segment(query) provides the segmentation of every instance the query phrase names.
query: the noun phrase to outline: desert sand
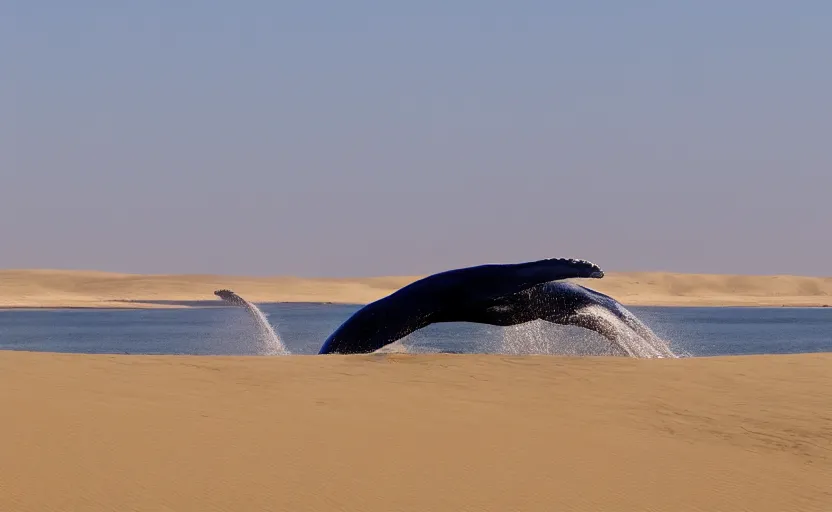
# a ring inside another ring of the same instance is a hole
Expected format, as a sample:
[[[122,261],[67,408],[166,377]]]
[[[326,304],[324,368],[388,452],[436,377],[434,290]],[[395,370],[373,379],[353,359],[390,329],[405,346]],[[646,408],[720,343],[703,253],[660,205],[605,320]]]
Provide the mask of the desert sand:
[[[550,356],[442,355],[299,356],[275,357],[109,356],[0,352],[0,510],[7,511],[363,511],[725,511],[831,511],[832,497],[832,354],[641,360],[618,358],[563,358]]]
[[[79,271],[47,270],[2,270],[0,274],[0,307],[172,307],[145,301],[178,301],[217,300],[212,291],[229,287],[252,302],[328,302],[363,304],[380,298],[421,277],[415,276],[321,279],[290,277],[269,277],[265,278],[212,275],[145,275]],[[650,273],[610,273],[602,279],[587,279],[576,281],[613,296],[626,305],[712,306],[832,306],[832,277],[773,276]]]

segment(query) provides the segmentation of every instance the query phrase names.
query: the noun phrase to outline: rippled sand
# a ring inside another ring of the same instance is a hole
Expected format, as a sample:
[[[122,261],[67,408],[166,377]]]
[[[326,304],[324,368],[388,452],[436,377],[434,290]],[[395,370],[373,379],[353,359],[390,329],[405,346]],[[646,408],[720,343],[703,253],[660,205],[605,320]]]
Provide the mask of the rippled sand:
[[[266,511],[510,511],[831,511],[832,499],[832,354],[641,360],[618,358],[563,358],[547,356],[445,355],[301,356],[278,357],[100,356],[0,352],[0,511]]]

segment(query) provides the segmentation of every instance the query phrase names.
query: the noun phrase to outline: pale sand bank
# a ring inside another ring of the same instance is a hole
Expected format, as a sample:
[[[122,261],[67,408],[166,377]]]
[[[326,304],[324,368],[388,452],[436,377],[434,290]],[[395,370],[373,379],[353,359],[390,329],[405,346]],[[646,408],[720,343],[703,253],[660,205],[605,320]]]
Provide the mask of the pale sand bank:
[[[380,298],[411,282],[421,276],[321,279],[286,277],[263,278],[215,275],[141,275],[78,271],[24,270],[0,270],[0,307],[170,307],[140,301],[176,301],[217,300],[212,291],[220,288],[231,288],[252,302],[327,302],[363,304]],[[634,305],[765,306],[832,306],[832,277],[714,275],[700,274],[654,273],[610,273],[602,279],[589,279],[576,281],[615,297],[624,304]]]
[[[705,358],[679,360],[435,355],[250,357],[102,356],[0,352],[0,503],[2,511],[266,511],[554,511],[831,511],[832,501],[832,354]]]

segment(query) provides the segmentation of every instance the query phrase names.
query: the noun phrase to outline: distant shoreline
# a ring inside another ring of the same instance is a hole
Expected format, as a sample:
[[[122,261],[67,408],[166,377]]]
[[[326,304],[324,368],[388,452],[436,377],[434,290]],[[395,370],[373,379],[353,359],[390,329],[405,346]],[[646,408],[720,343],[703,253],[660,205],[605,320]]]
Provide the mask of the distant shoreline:
[[[4,306],[0,305],[0,311],[43,311],[54,310],[69,311],[73,310],[86,311],[126,311],[164,309],[201,309],[230,308],[234,306],[226,305],[172,305],[164,307],[151,306],[140,302],[134,305],[96,306]],[[641,304],[636,305],[630,304],[622,304],[627,307],[676,308],[718,308],[773,309],[832,309],[832,304],[806,305],[735,305],[713,304],[705,305],[699,304],[695,305]],[[303,305],[337,305],[361,307],[366,304],[352,303],[314,302],[305,301],[301,302],[284,301],[264,302],[255,302],[259,305],[275,305],[280,304]]]
[[[146,275],[83,271],[35,270],[0,270],[0,309],[147,309],[197,307],[221,306],[221,301],[212,294],[219,288],[230,288],[254,303],[291,303],[361,305],[377,300],[418,279],[423,276],[398,276],[355,278],[252,277],[213,275]],[[612,296],[627,306],[696,307],[720,307],[823,308],[832,306],[832,277],[728,275],[655,272],[610,273],[601,279],[583,279],[576,282]]]
[[[116,301],[116,304],[111,306],[103,306],[99,305],[41,306],[16,305],[10,306],[0,305],[0,311],[21,310],[115,310],[158,309],[175,309],[224,308],[233,308],[233,306],[223,302],[210,303],[206,300],[204,304],[188,304],[196,301],[173,301],[169,304],[159,304],[152,301]],[[362,306],[365,304],[344,302],[345,303],[337,303],[326,301],[261,301],[256,304],[266,305],[279,304],[306,305],[331,305]]]

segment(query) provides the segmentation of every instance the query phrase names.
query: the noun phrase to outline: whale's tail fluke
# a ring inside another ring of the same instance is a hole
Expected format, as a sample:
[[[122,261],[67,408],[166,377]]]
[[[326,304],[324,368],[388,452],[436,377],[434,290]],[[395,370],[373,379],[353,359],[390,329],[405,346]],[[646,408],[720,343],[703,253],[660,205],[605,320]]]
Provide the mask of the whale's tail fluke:
[[[244,307],[250,304],[241,297],[234,292],[230,290],[226,289],[222,289],[214,292],[214,294],[222,299],[227,302],[234,305]]]
[[[290,353],[281,340],[263,312],[256,306],[229,289],[222,289],[214,291],[214,294],[223,300],[233,305],[245,308],[256,325],[261,338],[266,346],[267,353],[275,355],[285,355]]]

